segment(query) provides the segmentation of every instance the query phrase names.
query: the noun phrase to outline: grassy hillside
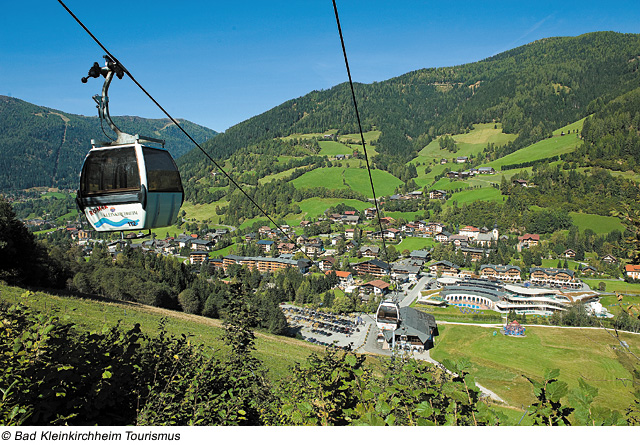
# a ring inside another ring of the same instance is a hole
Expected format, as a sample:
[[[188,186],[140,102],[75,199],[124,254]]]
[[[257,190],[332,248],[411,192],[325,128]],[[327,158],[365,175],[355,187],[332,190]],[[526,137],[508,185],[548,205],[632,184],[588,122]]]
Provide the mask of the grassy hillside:
[[[543,140],[496,160],[481,166],[490,166],[499,171],[503,165],[515,164],[558,156],[567,153],[574,151],[581,142],[576,134],[566,134],[563,136],[555,136]]]

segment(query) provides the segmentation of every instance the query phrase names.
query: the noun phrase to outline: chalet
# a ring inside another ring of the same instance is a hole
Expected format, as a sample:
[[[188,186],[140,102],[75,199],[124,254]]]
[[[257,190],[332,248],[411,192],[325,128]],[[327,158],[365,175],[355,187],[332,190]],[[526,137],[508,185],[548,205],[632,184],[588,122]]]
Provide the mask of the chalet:
[[[325,272],[331,270],[336,262],[336,258],[330,256],[328,257],[324,257],[319,259],[318,261],[318,265],[319,269]]]
[[[442,260],[429,265],[429,269],[432,274],[441,274],[445,276],[457,276],[460,270],[460,267],[446,260]]]
[[[521,270],[518,266],[506,265],[495,265],[485,264],[480,266],[480,274],[482,278],[493,279],[510,282],[517,282],[521,281]]]
[[[446,199],[446,195],[447,195],[446,191],[440,190],[433,190],[429,192],[429,199]]]
[[[253,233],[249,233],[244,236],[244,241],[247,242],[256,240],[258,237],[256,233],[252,232]]]
[[[475,262],[484,260],[486,254],[485,250],[481,248],[465,247],[460,247],[460,251],[466,256],[470,256],[471,260]]]
[[[392,265],[391,277],[397,280],[405,282],[408,281],[417,281],[421,268],[420,266],[414,266],[408,262],[404,261],[402,262],[397,262]]]
[[[390,240],[398,240],[401,236],[401,230],[393,228],[389,228],[382,231],[382,232],[378,231],[371,233],[370,238],[378,240],[383,238]]]
[[[360,252],[362,256],[369,257],[377,257],[379,254],[380,248],[377,246],[364,246],[360,248],[359,252]]]
[[[368,208],[364,210],[364,214],[365,218],[370,219],[372,219],[376,217],[377,211],[375,207],[371,208]]]
[[[618,262],[617,258],[610,254],[606,254],[602,259],[602,261],[610,264],[614,264]]]
[[[282,242],[277,244],[277,248],[281,255],[282,254],[293,253],[296,247],[295,244],[291,243],[286,243]]]
[[[631,265],[629,264],[625,266],[625,270],[627,277],[637,280],[640,279],[640,265]]]
[[[313,239],[307,241],[302,245],[301,250],[308,255],[321,254],[324,249],[323,245],[321,240],[317,239]]]
[[[538,245],[540,240],[540,236],[537,234],[526,234],[518,237],[518,241],[519,243],[518,245],[520,249],[524,247],[525,248],[530,248]]]
[[[356,215],[356,211],[345,211],[344,214],[346,216],[352,216]]]
[[[347,271],[339,271],[327,270],[326,272],[325,270],[325,275],[329,275],[331,273],[335,273],[335,274],[339,281],[339,285],[344,286],[348,286],[353,285],[354,281],[352,273]]]
[[[577,288],[581,287],[581,283],[575,280],[574,271],[567,269],[532,267],[530,270],[530,280],[532,284],[545,286],[558,287],[566,287]]]
[[[452,243],[457,247],[463,247],[468,245],[469,241],[469,237],[467,235],[463,235],[457,234],[459,235],[451,235],[449,236],[447,241],[448,243]]]
[[[408,194],[408,196],[412,199],[418,199],[422,198],[423,192],[419,190],[415,191],[413,191]]]
[[[479,167],[478,169],[478,173],[481,174],[495,174],[495,169],[494,171],[493,167]]]
[[[367,293],[381,296],[387,293],[391,284],[381,280],[374,280],[364,284],[359,288],[363,291]]]
[[[528,181],[520,179],[514,179],[511,183],[515,186],[528,187]]]
[[[575,258],[576,254],[575,250],[572,249],[568,249],[563,252],[563,257],[568,258]]]
[[[300,222],[300,227],[306,227],[311,225],[311,222],[306,220],[304,220]]]
[[[594,267],[590,265],[579,265],[579,271],[584,275],[592,275],[597,274],[597,269]]]
[[[468,162],[468,157],[464,156],[461,156],[456,158],[456,163],[464,163]]]
[[[359,263],[353,265],[353,269],[360,275],[370,275],[378,277],[389,275],[391,268],[389,264],[383,261],[377,259],[374,259]]]
[[[413,250],[415,251],[411,251],[410,256],[411,259],[416,259],[426,261],[429,259],[430,255],[430,251],[426,250]]]
[[[271,228],[268,226],[263,226],[258,229],[258,233],[259,235],[264,236],[271,232]]]
[[[440,161],[440,164],[443,165],[448,163],[448,160],[446,158],[442,158]]]
[[[444,230],[444,224],[436,222],[429,222],[426,226],[426,231],[433,234],[440,233]]]
[[[444,243],[448,242],[448,240],[451,235],[449,232],[445,231],[438,233],[434,236],[434,238],[437,242]]]
[[[359,223],[360,217],[356,215],[345,215],[342,221],[345,224],[353,225],[357,225]]]
[[[190,242],[189,246],[191,250],[199,250],[208,251],[212,250],[215,244],[213,241],[206,240],[200,239],[192,239]]]
[[[383,217],[379,219],[381,224],[386,225],[392,224],[395,220],[394,218],[390,217]]]

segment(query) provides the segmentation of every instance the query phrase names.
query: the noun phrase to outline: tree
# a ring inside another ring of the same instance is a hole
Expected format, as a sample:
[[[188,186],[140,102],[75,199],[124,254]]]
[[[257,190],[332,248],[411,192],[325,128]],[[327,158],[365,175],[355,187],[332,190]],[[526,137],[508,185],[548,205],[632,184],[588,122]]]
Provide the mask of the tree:
[[[199,314],[201,311],[201,302],[197,294],[194,290],[189,288],[182,291],[178,296],[178,300],[184,312],[191,314]]]

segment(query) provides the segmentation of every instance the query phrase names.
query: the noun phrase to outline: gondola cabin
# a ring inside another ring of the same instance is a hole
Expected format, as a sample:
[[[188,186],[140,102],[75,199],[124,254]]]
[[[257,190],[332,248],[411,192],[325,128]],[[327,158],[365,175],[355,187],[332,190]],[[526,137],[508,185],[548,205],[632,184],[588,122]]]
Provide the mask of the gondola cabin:
[[[376,324],[379,330],[390,330],[394,331],[398,326],[400,322],[399,308],[397,304],[391,300],[387,300],[380,303],[376,315]]]
[[[147,142],[163,143],[163,141],[145,138],[142,145],[140,137],[135,136],[132,143],[97,146],[92,140],[92,148],[85,158],[80,177],[80,187],[77,193],[77,204],[95,230],[103,232],[110,231],[146,230],[161,227],[169,226],[174,223],[184,198],[184,193],[179,172],[173,159],[166,149],[150,146]]]

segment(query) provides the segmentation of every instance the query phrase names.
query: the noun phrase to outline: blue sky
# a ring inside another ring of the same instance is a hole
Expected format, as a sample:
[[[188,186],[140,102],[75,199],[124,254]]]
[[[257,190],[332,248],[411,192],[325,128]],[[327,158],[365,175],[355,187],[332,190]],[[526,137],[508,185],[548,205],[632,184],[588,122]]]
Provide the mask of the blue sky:
[[[216,1],[112,0],[106,2],[64,0],[67,5],[139,81],[174,117],[188,119],[219,132],[288,100],[316,90],[327,89],[347,80],[331,0]],[[421,1],[337,0],[353,81],[367,83],[384,80],[421,68],[458,65],[479,60],[544,37],[577,35],[594,31],[640,32],[640,10],[636,1],[599,2],[589,1]],[[4,1],[0,34],[0,93],[74,114],[95,115],[95,105],[90,96],[100,92],[101,81],[92,78],[86,85],[79,82],[95,60],[102,64],[102,51],[55,0]],[[128,79],[114,80],[110,92],[112,115],[128,114],[152,118],[165,117]]]

